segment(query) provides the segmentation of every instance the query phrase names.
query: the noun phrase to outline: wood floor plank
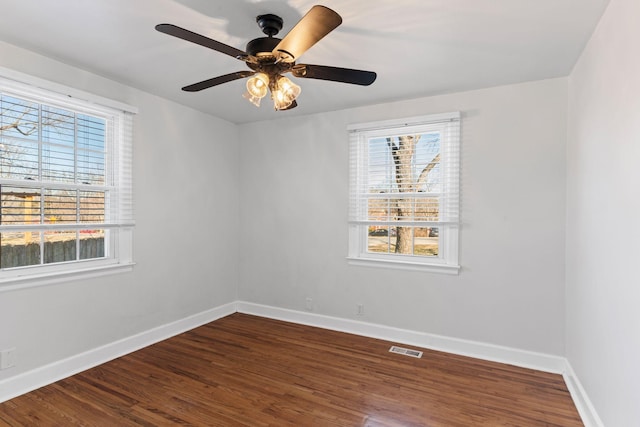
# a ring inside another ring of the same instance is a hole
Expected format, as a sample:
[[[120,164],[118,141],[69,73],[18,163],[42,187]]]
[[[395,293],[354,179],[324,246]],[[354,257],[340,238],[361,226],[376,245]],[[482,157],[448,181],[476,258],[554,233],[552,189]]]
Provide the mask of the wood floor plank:
[[[213,426],[362,426],[374,427],[419,426],[441,427],[496,426],[583,426],[562,376],[425,349],[421,359],[389,353],[390,342],[237,313],[14,399],[0,404],[0,426],[152,426],[175,425]]]

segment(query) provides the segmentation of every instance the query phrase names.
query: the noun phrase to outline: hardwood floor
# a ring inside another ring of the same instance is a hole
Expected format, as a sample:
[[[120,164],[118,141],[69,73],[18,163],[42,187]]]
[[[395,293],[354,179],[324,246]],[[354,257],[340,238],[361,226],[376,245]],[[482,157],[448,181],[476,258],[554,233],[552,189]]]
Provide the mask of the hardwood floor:
[[[19,426],[153,426],[174,425],[217,426],[479,426],[583,426],[561,376],[429,350],[420,359],[389,353],[389,342],[236,313],[232,315],[1,404],[0,425]]]

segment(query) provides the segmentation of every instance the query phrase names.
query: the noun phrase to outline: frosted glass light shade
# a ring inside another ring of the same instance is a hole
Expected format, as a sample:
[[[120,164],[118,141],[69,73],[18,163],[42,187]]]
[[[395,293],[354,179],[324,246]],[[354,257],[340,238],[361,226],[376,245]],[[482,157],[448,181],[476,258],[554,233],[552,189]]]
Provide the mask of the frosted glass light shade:
[[[268,89],[269,79],[267,75],[263,73],[258,73],[249,79],[248,78],[246,85],[248,93],[255,97],[260,98],[264,97],[267,93]]]
[[[261,106],[260,105],[260,102],[262,98],[253,95],[249,92],[248,91],[243,94],[243,97],[249,101],[257,107]]]
[[[248,100],[257,107],[259,107],[261,99],[267,94],[268,90],[269,78],[266,74],[262,73],[258,73],[246,81],[247,93],[246,91],[243,95],[244,98]]]
[[[301,92],[301,88],[297,85],[290,81],[287,77],[282,76],[277,79],[276,89],[272,93],[272,97],[274,102],[274,106],[276,110],[282,110],[288,108],[299,95]]]

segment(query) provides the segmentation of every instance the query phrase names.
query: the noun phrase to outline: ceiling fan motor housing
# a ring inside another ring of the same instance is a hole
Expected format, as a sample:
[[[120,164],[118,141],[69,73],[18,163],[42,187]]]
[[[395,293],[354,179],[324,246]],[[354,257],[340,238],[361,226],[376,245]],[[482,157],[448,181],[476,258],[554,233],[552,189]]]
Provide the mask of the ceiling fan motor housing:
[[[272,56],[272,52],[279,43],[281,39],[273,37],[263,37],[249,41],[246,46],[246,52],[250,55],[258,57],[267,55]]]

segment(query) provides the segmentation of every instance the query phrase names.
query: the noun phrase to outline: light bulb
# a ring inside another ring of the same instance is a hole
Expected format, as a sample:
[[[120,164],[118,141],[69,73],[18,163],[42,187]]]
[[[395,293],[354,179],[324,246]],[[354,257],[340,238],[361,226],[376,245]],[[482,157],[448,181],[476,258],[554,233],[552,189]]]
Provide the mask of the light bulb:
[[[269,79],[267,75],[263,73],[256,73],[252,78],[248,79],[246,85],[248,93],[255,97],[260,98],[264,97],[267,94],[268,88]]]
[[[283,93],[283,95],[286,99],[290,103],[298,97],[301,92],[301,88],[286,77],[283,76],[278,79],[278,85],[280,89]]]
[[[292,102],[287,99],[282,90],[278,89],[276,91],[272,92],[272,97],[274,104],[274,108],[277,110],[283,110],[290,106]]]
[[[274,102],[274,108],[277,110],[283,110],[289,107],[301,92],[301,88],[289,80],[288,78],[282,76],[278,78],[276,85],[276,90],[272,91],[272,98]]]

